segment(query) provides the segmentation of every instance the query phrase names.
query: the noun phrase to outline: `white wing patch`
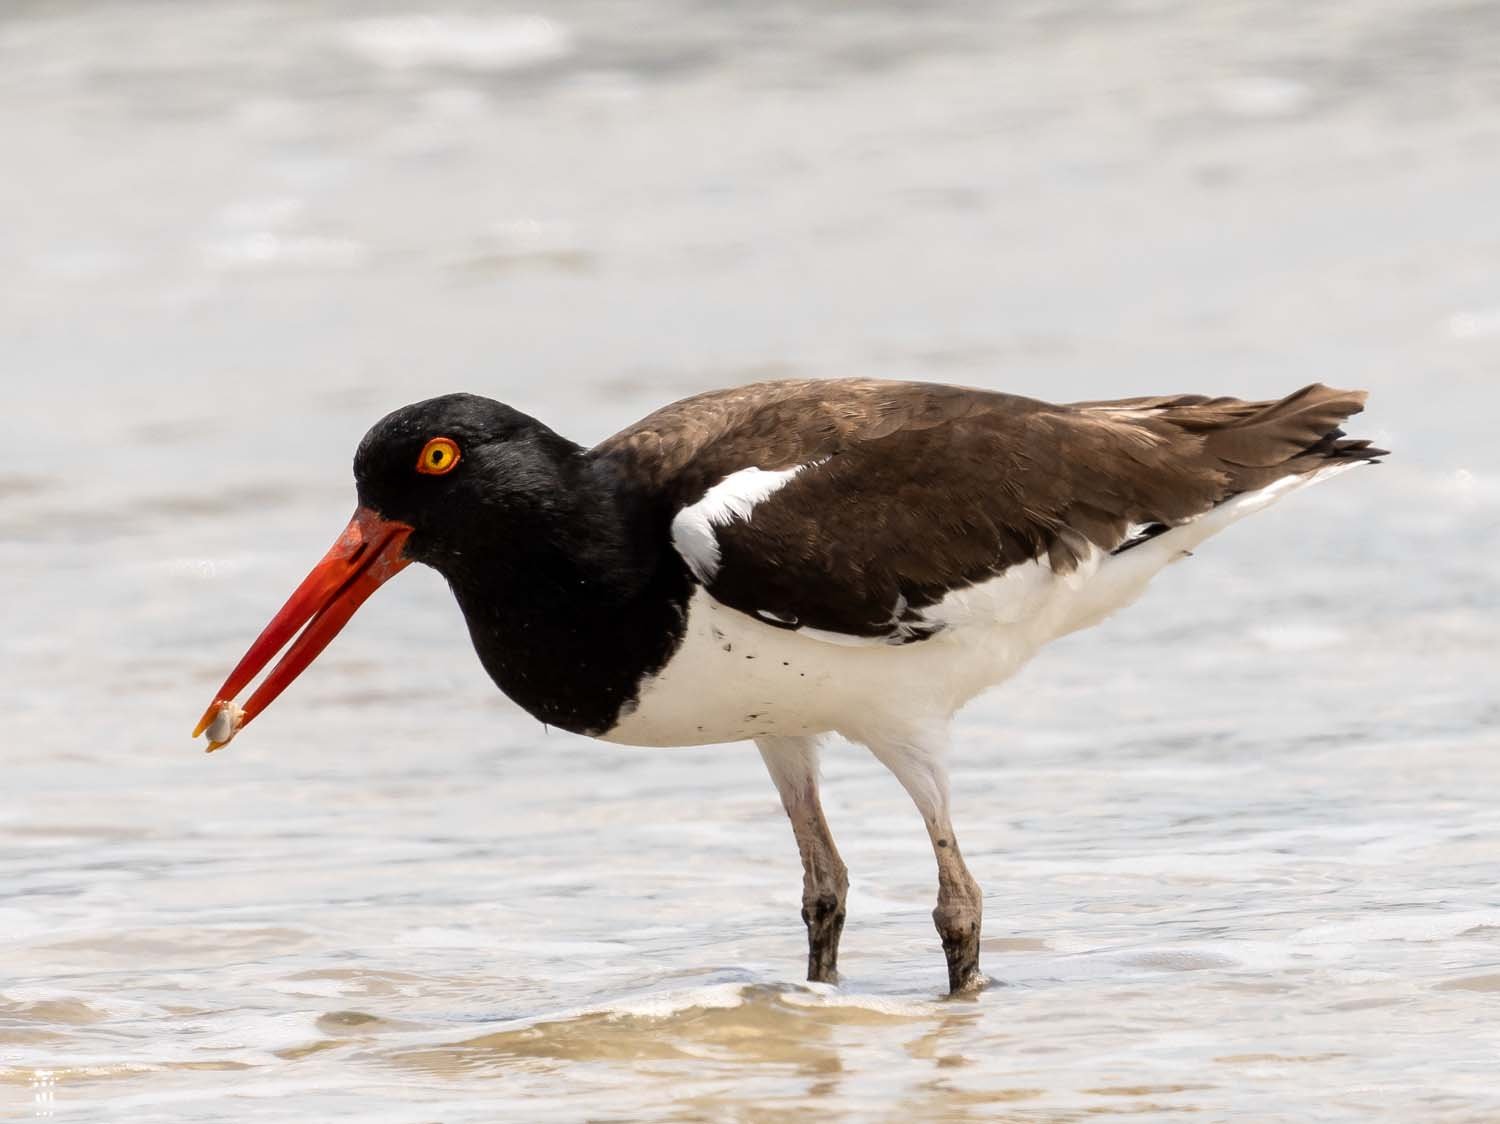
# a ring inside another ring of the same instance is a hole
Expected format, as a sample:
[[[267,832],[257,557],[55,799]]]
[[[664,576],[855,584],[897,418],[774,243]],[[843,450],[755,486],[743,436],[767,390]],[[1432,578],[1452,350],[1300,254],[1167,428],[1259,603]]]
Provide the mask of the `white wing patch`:
[[[791,481],[799,472],[823,462],[816,461],[784,470],[767,471],[753,466],[734,472],[709,489],[700,500],[678,512],[671,524],[672,542],[698,579],[705,583],[712,581],[720,566],[720,551],[714,528],[749,518],[754,507]]]

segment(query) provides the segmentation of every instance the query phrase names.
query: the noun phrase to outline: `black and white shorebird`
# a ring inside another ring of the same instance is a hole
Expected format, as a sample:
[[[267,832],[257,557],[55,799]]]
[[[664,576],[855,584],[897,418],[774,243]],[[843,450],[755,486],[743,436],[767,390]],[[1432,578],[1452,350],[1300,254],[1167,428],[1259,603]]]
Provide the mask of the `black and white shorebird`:
[[[945,757],[950,719],[967,701],[1010,676],[1047,642],[1096,623],[1136,598],[1156,573],[1223,529],[1288,493],[1384,454],[1338,428],[1363,406],[1364,393],[1311,385],[1276,402],[1171,395],[1058,405],[974,388],[869,380],[769,382],[702,394],[670,405],[590,449],[573,443],[533,418],[487,398],[455,393],[401,408],[374,425],[353,460],[359,505],[348,527],[230,674],[198,728],[216,749],[275,698],[314,658],[377,587],[413,560],[435,567],[453,588],[483,667],[505,694],[543,723],[610,742],[651,747],[755,740],[782,800],[801,856],[810,981],[834,981],[848,879],[819,802],[818,757],[821,740],[834,733],[867,747],[905,786],[927,825],[938,867],[937,923],[954,992],[978,986],[982,893],[963,861],[950,813]],[[241,708],[231,701],[288,642],[291,646]]]

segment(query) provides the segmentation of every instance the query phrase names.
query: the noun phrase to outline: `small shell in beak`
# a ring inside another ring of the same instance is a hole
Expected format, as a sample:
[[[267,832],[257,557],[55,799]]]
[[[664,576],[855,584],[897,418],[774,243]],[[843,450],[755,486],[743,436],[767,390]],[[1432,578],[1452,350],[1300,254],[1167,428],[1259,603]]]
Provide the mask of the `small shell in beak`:
[[[220,700],[217,704],[217,711],[205,731],[209,743],[205,752],[212,752],[228,744],[243,723],[244,711],[232,701]]]

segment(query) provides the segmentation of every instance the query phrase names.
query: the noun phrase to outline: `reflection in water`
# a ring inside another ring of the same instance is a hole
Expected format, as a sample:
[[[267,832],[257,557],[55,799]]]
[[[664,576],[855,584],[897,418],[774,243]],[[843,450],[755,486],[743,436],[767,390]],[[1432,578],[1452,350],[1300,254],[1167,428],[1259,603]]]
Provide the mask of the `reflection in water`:
[[[1500,19],[1486,5],[1221,3],[868,6],[560,3],[502,13],[275,0],[198,4],[11,4],[0,10],[0,133],[6,137],[0,289],[0,565],[7,593],[0,651],[0,1116],[179,1121],[781,1120],[1073,1121],[1101,1117],[1468,1121],[1500,1117],[1493,1025],[1500,966],[1495,572],[1500,535],[1496,399]],[[494,694],[442,582],[414,566],[360,616],[249,738],[208,759],[186,737],[204,696],[353,509],[348,462],[370,421],[401,403],[460,388],[507,398],[579,440],[597,439],[675,396],[751,378],[847,374],[930,377],[1064,399],[1190,390],[1272,397],[1315,379],[1373,389],[1361,432],[1398,451],[1385,468],[1340,479],[1218,539],[1113,623],[1060,645],[962,719],[952,765],[965,853],[986,890],[985,969],[1003,984],[972,1000],[942,1001],[927,842],[898,786],[859,750],[830,755],[826,804],[853,878],[839,989],[804,986],[796,852],[754,750],[627,751],[542,730]]]

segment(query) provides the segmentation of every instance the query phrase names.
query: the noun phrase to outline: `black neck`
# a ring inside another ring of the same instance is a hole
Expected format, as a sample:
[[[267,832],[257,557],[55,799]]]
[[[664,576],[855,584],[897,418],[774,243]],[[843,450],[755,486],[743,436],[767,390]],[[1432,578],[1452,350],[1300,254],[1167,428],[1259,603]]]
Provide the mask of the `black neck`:
[[[559,438],[547,457],[557,477],[536,502],[519,508],[511,504],[473,521],[461,549],[430,561],[446,576],[463,612],[482,665],[501,690],[540,721],[578,733],[599,734],[607,731],[636,696],[641,679],[661,668],[680,642],[691,583],[685,565],[670,545],[667,514],[654,510],[648,498],[632,489],[616,469]]]

